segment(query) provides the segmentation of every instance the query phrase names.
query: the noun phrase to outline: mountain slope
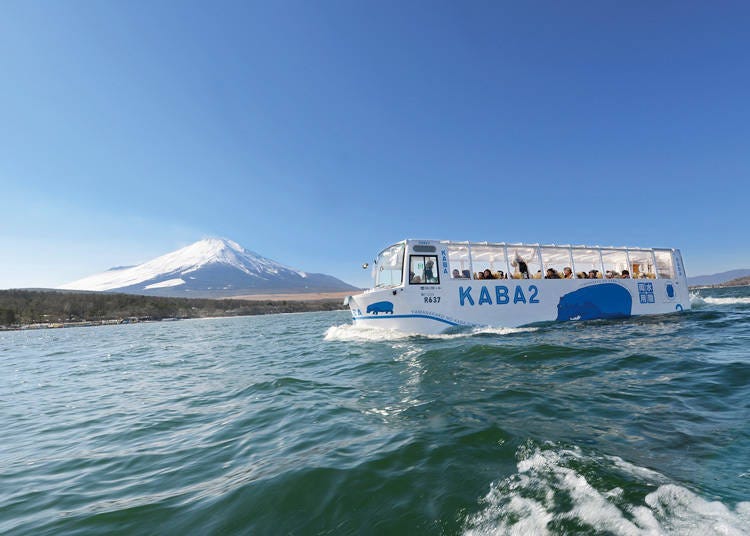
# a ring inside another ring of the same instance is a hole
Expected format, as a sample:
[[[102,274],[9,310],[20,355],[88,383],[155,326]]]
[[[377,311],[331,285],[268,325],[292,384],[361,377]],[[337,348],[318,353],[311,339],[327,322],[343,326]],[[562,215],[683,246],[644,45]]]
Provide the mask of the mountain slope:
[[[328,292],[352,290],[356,288],[326,274],[309,273],[288,267],[246,249],[231,240],[211,238],[200,241],[137,266],[116,268],[69,283],[59,288],[71,290],[117,291],[138,294],[169,296],[221,297],[261,293],[302,292]]]
[[[724,272],[710,275],[705,275],[692,277],[688,277],[688,286],[705,286],[721,284],[740,277],[750,276],[750,269],[738,269]]]

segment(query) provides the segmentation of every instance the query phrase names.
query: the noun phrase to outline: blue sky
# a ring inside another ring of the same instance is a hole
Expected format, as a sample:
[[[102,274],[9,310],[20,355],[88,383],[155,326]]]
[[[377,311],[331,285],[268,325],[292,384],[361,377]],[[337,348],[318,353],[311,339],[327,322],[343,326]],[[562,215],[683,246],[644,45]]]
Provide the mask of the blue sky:
[[[358,267],[391,242],[411,238],[680,247],[690,275],[750,267],[747,212],[750,195],[750,8],[747,3],[665,2],[239,2],[4,2],[0,26],[0,287],[54,286],[118,265],[136,264],[208,236],[226,237],[279,262],[365,285],[369,275]]]

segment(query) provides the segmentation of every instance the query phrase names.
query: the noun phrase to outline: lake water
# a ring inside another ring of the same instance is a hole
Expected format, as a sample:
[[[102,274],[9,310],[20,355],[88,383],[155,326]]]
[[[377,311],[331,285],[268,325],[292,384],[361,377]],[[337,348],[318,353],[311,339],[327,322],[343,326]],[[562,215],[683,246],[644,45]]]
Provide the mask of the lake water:
[[[531,329],[487,330],[430,337],[408,336],[353,328],[348,312],[313,313],[0,333],[0,533],[23,534],[654,534],[750,534],[750,287],[736,289],[701,291],[691,312],[651,318],[542,325]]]

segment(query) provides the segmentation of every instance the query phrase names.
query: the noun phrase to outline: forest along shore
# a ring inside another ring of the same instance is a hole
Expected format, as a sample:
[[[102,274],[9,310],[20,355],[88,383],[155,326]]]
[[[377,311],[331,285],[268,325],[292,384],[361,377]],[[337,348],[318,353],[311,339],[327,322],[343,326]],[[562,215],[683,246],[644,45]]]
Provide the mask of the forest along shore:
[[[133,323],[138,322],[226,316],[242,316],[281,313],[323,311],[344,309],[341,297],[319,297],[304,299],[286,299],[291,296],[309,298],[303,295],[274,295],[250,296],[234,299],[204,299],[157,297],[116,293],[74,292],[47,290],[0,290],[0,330],[47,328]]]

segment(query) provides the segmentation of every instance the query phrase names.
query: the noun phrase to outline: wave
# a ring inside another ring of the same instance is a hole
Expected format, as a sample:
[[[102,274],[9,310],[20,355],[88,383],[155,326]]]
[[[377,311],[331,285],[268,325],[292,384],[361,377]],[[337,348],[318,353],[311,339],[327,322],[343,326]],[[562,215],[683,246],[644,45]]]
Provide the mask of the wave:
[[[366,327],[355,324],[345,324],[330,327],[325,331],[324,339],[330,341],[383,342],[417,338],[430,339],[452,339],[469,337],[481,335],[508,335],[512,334],[536,331],[540,328],[533,327],[519,328],[509,328],[475,327],[457,333],[429,334],[411,333],[388,329]]]
[[[718,305],[722,306],[729,305],[750,305],[750,296],[730,297],[722,297],[702,296],[696,292],[692,292],[690,296],[691,307],[699,307],[707,305]]]
[[[725,298],[717,297],[703,297],[699,299],[701,299],[703,303],[715,305],[726,305],[743,304],[750,305],[750,297],[723,297]]]
[[[481,511],[467,518],[463,531],[465,535],[574,533],[595,531],[628,536],[659,534],[689,535],[720,534],[741,536],[750,533],[750,502],[740,502],[733,508],[717,501],[707,501],[688,489],[672,482],[658,472],[626,462],[618,457],[584,455],[579,448],[562,448],[550,444],[540,447],[527,443],[517,453],[517,473],[501,481],[492,484],[489,493],[480,501],[484,506]],[[635,482],[635,487],[653,489],[650,493],[641,492],[641,501],[633,500],[633,490],[626,492],[618,485],[610,489],[600,481],[589,481],[586,476],[591,465],[601,466],[606,472],[619,474],[621,480]]]

